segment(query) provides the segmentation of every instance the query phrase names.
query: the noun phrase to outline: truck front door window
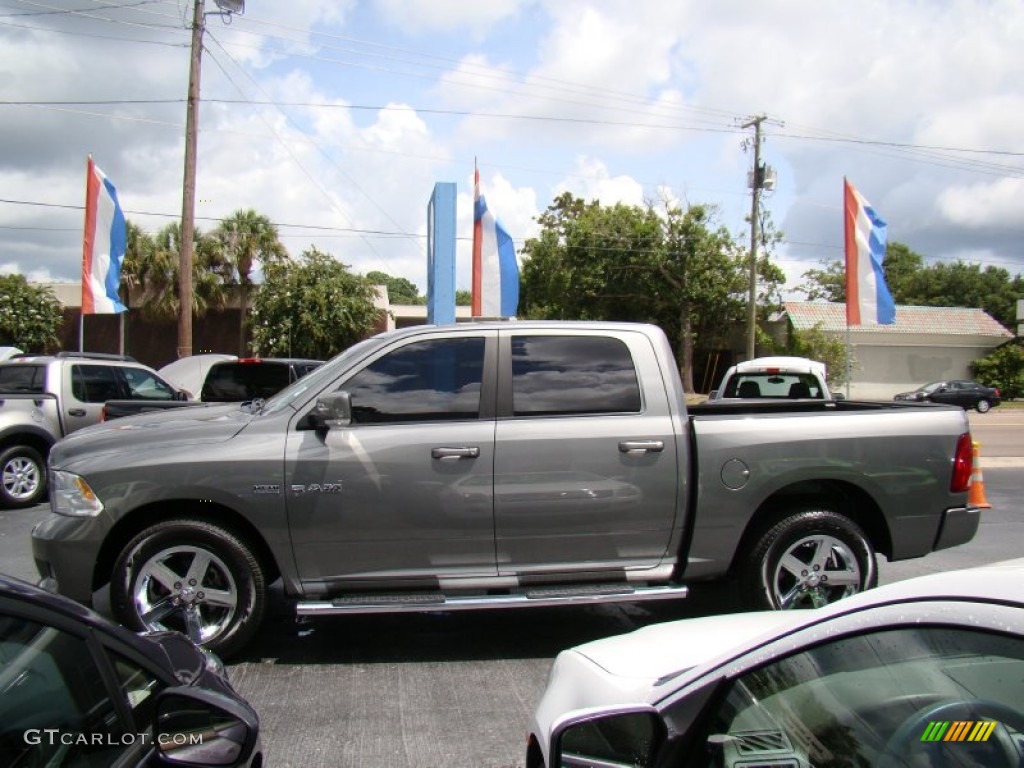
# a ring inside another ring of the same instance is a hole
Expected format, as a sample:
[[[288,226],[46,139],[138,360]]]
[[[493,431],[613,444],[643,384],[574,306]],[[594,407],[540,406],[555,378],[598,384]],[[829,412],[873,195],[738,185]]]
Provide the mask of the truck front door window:
[[[72,370],[73,394],[76,399],[84,403],[102,404],[108,400],[125,398],[125,394],[113,367],[104,365],[75,365]]]
[[[484,340],[481,336],[413,342],[378,359],[348,380],[342,387],[351,394],[353,422],[357,424],[411,422],[475,419],[479,417],[481,384],[483,374]]]

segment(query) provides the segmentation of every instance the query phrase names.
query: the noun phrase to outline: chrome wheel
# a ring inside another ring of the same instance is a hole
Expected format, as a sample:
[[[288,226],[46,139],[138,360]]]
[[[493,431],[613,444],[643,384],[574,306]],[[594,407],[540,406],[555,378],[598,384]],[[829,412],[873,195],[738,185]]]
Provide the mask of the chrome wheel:
[[[184,545],[172,547],[159,551],[143,563],[134,582],[133,599],[137,615],[147,629],[156,631],[169,629],[183,632],[197,644],[202,644],[222,634],[231,623],[239,607],[239,591],[229,568],[221,558],[200,547]]]
[[[976,404],[976,410],[980,413],[985,413],[989,411],[991,407],[990,401],[984,399],[980,399]]]
[[[29,457],[22,455],[12,456],[3,466],[2,475],[2,482],[4,494],[11,500],[15,502],[26,502],[38,494],[42,480],[42,471],[40,465]]]
[[[773,600],[780,609],[820,607],[839,599],[860,592],[863,582],[861,570],[857,557],[845,542],[830,535],[816,534],[799,539],[789,546],[773,567],[766,561],[766,583],[772,593]]]

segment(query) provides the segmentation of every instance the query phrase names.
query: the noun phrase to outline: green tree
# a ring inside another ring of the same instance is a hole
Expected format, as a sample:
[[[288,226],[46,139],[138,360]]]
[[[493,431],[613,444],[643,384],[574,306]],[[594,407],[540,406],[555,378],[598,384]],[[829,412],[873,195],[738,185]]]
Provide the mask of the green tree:
[[[365,276],[375,285],[383,285],[387,288],[390,303],[408,305],[422,305],[426,303],[426,297],[420,295],[417,286],[406,278],[392,276],[380,271],[371,271]]]
[[[456,306],[472,306],[472,292],[468,290],[456,290]]]
[[[748,283],[748,258],[723,228],[714,226],[714,208],[696,205],[684,209],[664,202],[660,212],[653,207],[603,206],[596,201],[587,203],[566,193],[557,198],[539,218],[541,233],[524,244],[520,307],[522,316],[535,318],[627,320],[656,323],[673,340],[686,391],[693,392],[692,361],[697,342],[712,345],[742,318]],[[764,255],[758,264],[762,279],[762,299],[776,291],[784,275]]]
[[[979,383],[999,388],[1004,399],[1012,399],[1024,397],[1024,342],[1019,338],[999,347],[984,357],[974,361],[971,366],[973,374]]]
[[[253,272],[258,262],[265,268],[270,264],[279,262],[287,258],[287,251],[279,240],[278,231],[269,218],[251,209],[240,209],[222,221],[212,235],[221,250],[216,260],[219,265],[227,265],[232,273],[227,282],[236,282],[240,288],[239,355],[245,355],[245,340],[244,327],[247,319],[249,295],[253,285]]]
[[[58,332],[63,320],[62,306],[48,286],[31,286],[22,274],[0,275],[0,343],[21,348],[25,351],[43,352],[60,344]]]
[[[847,347],[843,340],[825,332],[818,324],[810,329],[804,330],[793,329],[789,335],[789,347],[787,351],[793,355],[809,358],[824,363],[826,367],[827,382],[831,388],[837,389],[847,382]],[[851,368],[854,360],[850,358]]]
[[[1017,298],[1024,294],[1024,278],[1020,274],[1013,276],[1005,269],[961,262],[926,264],[924,258],[902,243],[894,242],[888,244],[883,266],[887,284],[897,305],[981,308],[1006,327],[1012,327],[1015,322],[1015,305]],[[844,261],[838,260],[823,263],[822,268],[809,270],[802,275],[808,281],[796,289],[805,294],[809,300],[824,299],[834,302],[845,302],[846,293]]]
[[[171,320],[179,316],[180,225],[175,222],[167,225],[151,237],[132,224],[128,225],[128,242],[122,270],[122,282],[132,288],[135,306],[148,320]],[[193,313],[202,316],[208,309],[225,306],[225,282],[230,271],[222,258],[218,242],[197,229],[194,234],[193,265]]]
[[[693,358],[698,339],[708,347],[721,343],[725,334],[745,318],[749,287],[749,254],[742,251],[723,227],[712,228],[713,209],[695,204],[684,210],[674,206],[667,207],[663,220],[663,247],[653,253],[655,270],[649,289],[655,301],[656,321],[674,340],[685,392],[694,392]],[[762,256],[759,265],[761,290],[765,292],[768,267],[767,256]]]
[[[264,282],[254,297],[251,315],[253,342],[258,354],[322,358],[330,357],[365,337],[374,329],[379,314],[373,304],[374,295],[373,283],[366,278],[351,273],[347,266],[313,247],[302,254],[299,261],[287,260],[267,264],[264,269]]]

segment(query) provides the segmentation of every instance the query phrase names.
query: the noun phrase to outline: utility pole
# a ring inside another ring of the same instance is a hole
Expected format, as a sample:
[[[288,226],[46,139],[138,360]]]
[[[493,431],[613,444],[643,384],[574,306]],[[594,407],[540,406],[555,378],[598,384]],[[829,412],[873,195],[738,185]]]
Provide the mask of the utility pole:
[[[194,228],[198,113],[200,98],[201,62],[205,21],[204,0],[194,0],[189,81],[187,102],[182,211],[179,248],[179,308],[177,353],[179,358],[192,356],[192,331]],[[244,13],[244,0],[214,0],[219,10],[210,15],[221,15],[225,23],[230,23],[232,13]]]
[[[197,127],[200,92],[202,41],[204,29],[204,0],[195,0],[192,31],[190,73],[188,89],[184,165],[183,197],[179,249],[179,308],[177,353],[179,358],[191,356],[192,352],[193,256],[195,190],[196,178]]]
[[[754,157],[752,179],[751,233],[749,279],[747,345],[746,354],[748,360],[755,358],[757,277],[757,254],[760,190],[764,182],[764,170],[760,165],[761,124],[768,118],[764,115],[758,115],[742,125],[743,128],[755,127],[755,134],[753,144]]]

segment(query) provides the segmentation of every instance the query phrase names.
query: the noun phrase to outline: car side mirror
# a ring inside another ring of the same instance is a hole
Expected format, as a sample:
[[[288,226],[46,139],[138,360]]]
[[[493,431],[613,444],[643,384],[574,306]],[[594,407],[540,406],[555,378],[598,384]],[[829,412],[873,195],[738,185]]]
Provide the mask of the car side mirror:
[[[580,768],[599,765],[603,768],[646,768],[653,765],[659,748],[665,738],[666,731],[664,723],[653,710],[640,710],[610,713],[593,716],[567,724],[555,733],[553,743],[552,765],[561,768]]]
[[[190,399],[189,393],[184,390],[176,390],[172,396],[172,400],[177,401],[186,401]]]
[[[258,745],[258,718],[250,708],[217,692],[189,687],[175,687],[163,690],[157,697],[153,731],[156,750],[161,764],[179,766],[224,766],[247,765]]]
[[[846,398],[844,393],[839,393],[833,392],[832,395],[833,399],[837,401],[845,400]]]
[[[313,425],[317,428],[323,428],[330,429],[350,426],[352,418],[351,394],[345,391],[337,391],[323,394],[318,397],[313,409],[310,414]]]

